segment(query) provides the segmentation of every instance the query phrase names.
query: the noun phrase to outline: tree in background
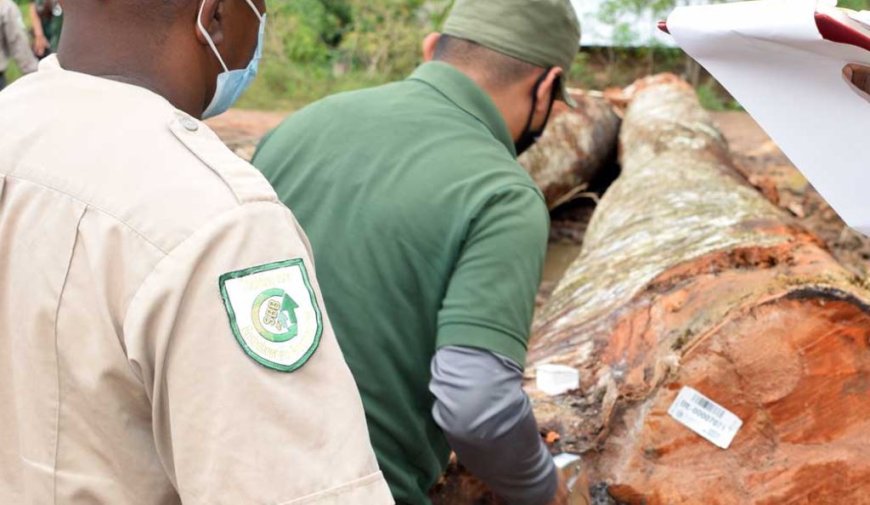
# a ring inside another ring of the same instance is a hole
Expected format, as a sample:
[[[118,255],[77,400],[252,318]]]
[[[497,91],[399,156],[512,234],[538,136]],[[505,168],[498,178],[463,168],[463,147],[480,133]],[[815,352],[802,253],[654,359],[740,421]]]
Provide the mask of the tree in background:
[[[640,16],[646,14],[652,14],[654,18],[664,19],[673,9],[679,6],[731,2],[741,0],[602,0],[599,13],[599,17],[602,21],[617,25],[617,36],[626,36],[631,37],[630,26],[624,26],[624,16]],[[870,0],[838,0],[839,7],[857,10],[865,10],[870,9]],[[618,46],[619,41],[614,41]]]
[[[740,0],[595,0],[599,6],[597,17],[602,23],[614,27],[612,47],[589,51],[581,55],[584,65],[575,65],[572,75],[585,86],[596,87],[603,83],[617,85],[626,84],[643,75],[663,71],[675,71],[681,74],[695,86],[705,107],[722,110],[740,106],[693,60],[685,56],[680,50],[662,47],[656,40],[644,40],[648,35],[641,35],[636,29],[638,19],[646,20],[665,19],[674,8],[685,5],[731,2]],[[839,6],[856,10],[870,10],[870,0],[839,0]],[[591,60],[592,66],[604,67],[603,76],[592,75],[586,67]],[[592,0],[577,0],[583,2]]]
[[[344,39],[341,48],[341,61],[352,68],[363,69],[370,74],[387,75],[396,78],[406,75],[419,63],[422,39],[427,32],[438,28],[441,13],[449,2],[425,2],[421,0],[382,0],[377,2],[362,0],[351,0],[353,17],[353,27]]]
[[[242,102],[242,106],[261,107],[296,107],[331,93],[388,82],[407,76],[421,61],[421,41],[427,33],[439,27],[453,0],[295,0],[291,2],[273,3],[267,28],[266,57],[262,64],[262,74]]]
[[[426,34],[440,27],[452,4],[452,0],[294,0],[271,3],[264,60],[261,66],[261,75],[243,99],[241,106],[260,108],[295,108],[332,93],[385,83],[407,76],[421,61],[420,44]],[[611,47],[582,53],[569,74],[575,84],[590,87],[627,84],[643,73],[666,70],[683,72],[703,89],[700,68],[687,62],[679,50],[653,46],[624,50]],[[633,42],[638,36],[624,17],[645,15],[663,19],[675,6],[690,3],[709,3],[723,0],[594,0],[600,4],[599,19],[615,27],[615,44]],[[840,0],[840,6],[859,10],[870,9],[870,0]],[[24,9],[31,0],[15,0]],[[14,67],[9,74],[16,76]]]

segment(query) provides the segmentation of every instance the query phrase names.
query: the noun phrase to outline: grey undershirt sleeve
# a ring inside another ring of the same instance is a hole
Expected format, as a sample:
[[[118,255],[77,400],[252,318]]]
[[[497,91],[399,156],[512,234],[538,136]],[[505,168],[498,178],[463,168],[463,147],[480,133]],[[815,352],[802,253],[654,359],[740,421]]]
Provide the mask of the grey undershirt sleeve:
[[[432,360],[430,390],[436,399],[433,409],[433,418],[444,432],[451,446],[463,464],[511,505],[545,505],[554,498],[558,482],[557,472],[551,457],[540,436],[529,398],[522,389],[523,373],[522,367],[510,359],[485,350],[453,346],[440,349]]]

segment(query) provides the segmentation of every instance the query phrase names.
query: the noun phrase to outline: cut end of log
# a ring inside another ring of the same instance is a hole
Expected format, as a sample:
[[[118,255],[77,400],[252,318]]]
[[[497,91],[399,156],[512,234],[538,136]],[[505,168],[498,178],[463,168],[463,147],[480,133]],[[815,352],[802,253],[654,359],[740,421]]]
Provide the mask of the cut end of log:
[[[540,423],[560,423],[562,443],[570,450],[585,452],[595,478],[610,485],[611,494],[625,503],[649,504],[696,503],[866,503],[870,500],[870,445],[870,292],[832,258],[821,242],[753,189],[735,170],[726,144],[687,83],[667,75],[643,79],[623,92],[629,103],[619,140],[623,174],[603,198],[588,231],[583,251],[535,321],[535,336],[530,349],[530,361],[567,364],[581,370],[582,393],[556,398],[534,396]],[[744,421],[729,450],[720,449],[669,416],[667,411],[684,385],[697,389]],[[837,477],[812,475],[817,470],[843,470]]]
[[[573,366],[581,372],[581,390],[553,398],[529,388],[539,424],[562,451],[583,453],[593,481],[621,503],[652,505],[687,504],[870,504],[870,316],[870,294],[862,281],[837,264],[818,238],[800,228],[792,218],[765,199],[736,172],[727,145],[688,84],[669,74],[644,79],[620,93],[628,103],[620,137],[622,176],[603,197],[588,230],[582,252],[543,309],[536,315],[529,363],[554,362]],[[670,415],[669,410],[683,387],[691,387],[721,407],[699,403],[709,425],[726,410],[743,422],[725,450],[710,442],[713,432],[696,433]],[[498,503],[490,492],[458,467],[442,485],[437,504]]]
[[[676,75],[671,73],[663,73],[640,79],[631,85],[625,88],[609,88],[604,91],[605,99],[614,106],[623,109],[627,108],[630,103],[635,99],[637,95],[646,89],[669,85],[684,89],[694,91],[691,85]]]
[[[870,311],[850,294],[812,291],[769,301],[722,325],[682,356],[679,371],[668,385],[628,406],[605,444],[599,471],[619,483],[610,492],[625,503],[691,503],[703,496],[720,496],[725,503],[804,503],[809,496],[817,498],[810,503],[860,503],[870,497],[870,460],[863,456],[870,447],[867,440],[870,418]],[[731,447],[725,451],[704,440],[668,415],[668,410],[683,385],[690,385],[732,412],[744,422]],[[836,476],[813,472],[825,468],[840,468],[844,472]]]

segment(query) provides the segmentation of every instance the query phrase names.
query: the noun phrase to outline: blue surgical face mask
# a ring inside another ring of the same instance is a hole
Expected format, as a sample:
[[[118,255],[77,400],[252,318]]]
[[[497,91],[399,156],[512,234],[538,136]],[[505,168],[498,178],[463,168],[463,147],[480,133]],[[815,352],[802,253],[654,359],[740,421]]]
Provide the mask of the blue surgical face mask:
[[[210,104],[203,113],[203,120],[222,114],[235,104],[244,92],[252,83],[258,72],[259,62],[262,56],[266,23],[266,15],[260,13],[251,0],[246,1],[255,13],[260,23],[257,47],[251,61],[245,69],[230,70],[218,50],[213,40],[202,24],[202,16],[205,3],[201,4],[198,20],[198,28],[205,38],[225,71],[218,75],[216,88],[214,96]]]

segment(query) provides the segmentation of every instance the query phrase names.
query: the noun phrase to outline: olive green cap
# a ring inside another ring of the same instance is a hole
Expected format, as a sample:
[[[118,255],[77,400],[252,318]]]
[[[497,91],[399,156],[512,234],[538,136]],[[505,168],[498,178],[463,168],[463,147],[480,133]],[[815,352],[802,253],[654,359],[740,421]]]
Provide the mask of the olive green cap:
[[[567,74],[580,48],[580,24],[570,0],[456,0],[442,30],[444,34],[471,41],[500,53],[543,68],[561,67]],[[573,107],[577,105],[568,93],[564,77],[559,98]]]

